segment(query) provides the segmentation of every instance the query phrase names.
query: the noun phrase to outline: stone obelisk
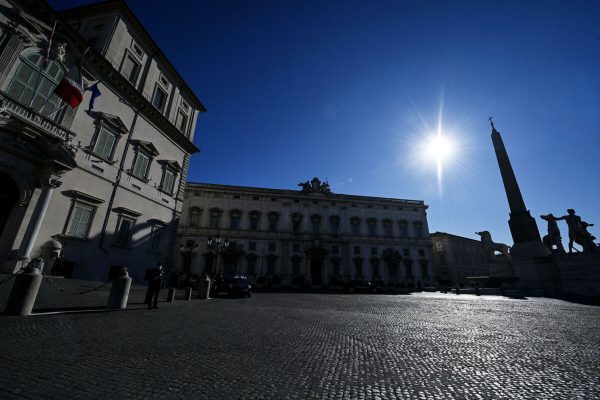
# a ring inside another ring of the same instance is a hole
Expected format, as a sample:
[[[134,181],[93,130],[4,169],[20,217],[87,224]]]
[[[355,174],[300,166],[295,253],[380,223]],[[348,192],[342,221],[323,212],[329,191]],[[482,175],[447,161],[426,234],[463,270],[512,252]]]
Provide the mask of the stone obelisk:
[[[526,207],[518,184],[505,147],[501,135],[495,128],[491,117],[489,118],[492,128],[491,137],[498,163],[510,209],[509,226],[514,243],[512,251],[517,256],[521,255],[526,256],[541,256],[548,255],[547,248],[542,244],[539,231],[535,220],[530,214]]]

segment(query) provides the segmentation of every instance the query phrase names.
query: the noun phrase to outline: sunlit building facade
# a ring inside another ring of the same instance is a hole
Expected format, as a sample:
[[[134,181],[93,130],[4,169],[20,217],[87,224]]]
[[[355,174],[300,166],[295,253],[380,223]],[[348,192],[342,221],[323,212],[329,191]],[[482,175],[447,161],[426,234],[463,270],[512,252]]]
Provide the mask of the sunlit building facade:
[[[435,274],[439,283],[443,285],[460,286],[469,284],[466,277],[483,276],[489,276],[489,263],[481,241],[447,233],[441,232],[435,232],[431,234],[431,239],[433,243],[433,259],[435,268]]]
[[[187,183],[184,199],[184,207],[178,235],[180,250],[175,253],[175,269],[185,275],[222,272],[225,276],[244,274],[254,279],[285,285],[309,285],[313,286],[340,285],[350,280],[378,281],[389,286],[416,288],[433,283],[432,246],[427,223],[426,206],[423,201],[338,194],[331,193],[328,184],[315,179],[303,184],[302,190],[287,190],[199,183]],[[221,237],[221,251],[207,244],[207,239]],[[222,246],[226,237],[230,246]]]
[[[105,279],[111,270],[125,265],[136,281],[143,281],[144,271],[158,262],[170,263],[177,226],[183,203],[183,193],[191,154],[199,151],[193,142],[197,116],[205,108],[123,1],[109,1],[58,12],[42,1],[18,0],[0,0],[0,174],[2,192],[0,198],[0,264],[3,272],[12,272],[32,258],[41,254],[43,245],[54,239],[62,245],[64,258],[59,260],[60,274],[85,279]],[[69,106],[53,92],[65,77],[75,74],[80,63],[84,85],[99,84],[92,110],[89,102],[92,91],[84,91],[82,103],[75,107]]]

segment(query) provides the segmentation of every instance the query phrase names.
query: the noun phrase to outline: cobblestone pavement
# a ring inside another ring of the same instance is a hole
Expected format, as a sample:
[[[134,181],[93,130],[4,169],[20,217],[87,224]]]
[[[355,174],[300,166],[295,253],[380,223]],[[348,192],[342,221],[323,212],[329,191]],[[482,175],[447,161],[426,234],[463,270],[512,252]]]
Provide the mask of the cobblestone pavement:
[[[141,398],[279,399],[600,399],[600,308],[549,299],[511,299],[499,297],[426,293],[409,295],[259,294],[248,299],[222,299],[179,301],[172,304],[160,303],[160,310],[146,310],[140,304],[125,311],[42,315],[27,317],[0,317],[0,335],[3,345],[0,354],[0,398],[5,399],[136,399]]]

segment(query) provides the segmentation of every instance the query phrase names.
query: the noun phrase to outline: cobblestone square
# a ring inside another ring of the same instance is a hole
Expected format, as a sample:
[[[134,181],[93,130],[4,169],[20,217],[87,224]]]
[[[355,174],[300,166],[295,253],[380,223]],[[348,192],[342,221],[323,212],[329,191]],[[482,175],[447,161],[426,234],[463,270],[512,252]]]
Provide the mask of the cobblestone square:
[[[137,288],[133,293],[129,308],[125,311],[37,315],[25,318],[3,316],[0,326],[3,348],[0,354],[0,399],[117,399],[166,398],[250,399],[600,399],[600,308],[544,298],[514,299],[500,297],[425,293],[409,295],[374,295],[258,293],[248,300],[223,298],[162,303],[159,310],[147,310],[140,301],[144,290]]]

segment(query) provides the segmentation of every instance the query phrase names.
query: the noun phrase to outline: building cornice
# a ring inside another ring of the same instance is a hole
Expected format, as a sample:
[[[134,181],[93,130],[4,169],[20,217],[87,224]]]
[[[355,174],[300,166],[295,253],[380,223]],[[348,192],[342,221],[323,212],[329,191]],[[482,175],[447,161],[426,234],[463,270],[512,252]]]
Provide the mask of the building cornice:
[[[414,200],[367,196],[333,193],[328,194],[316,193],[303,194],[299,191],[295,190],[239,186],[218,184],[199,183],[187,182],[186,191],[191,192],[196,190],[220,192],[239,193],[250,195],[268,195],[310,201],[314,200],[359,202],[378,203],[386,203],[396,206],[410,206],[423,208],[427,209],[429,207],[421,200]]]

